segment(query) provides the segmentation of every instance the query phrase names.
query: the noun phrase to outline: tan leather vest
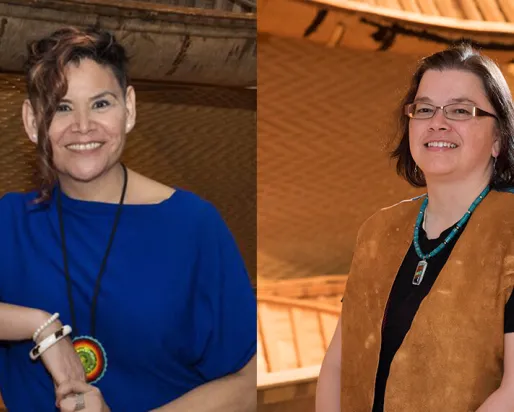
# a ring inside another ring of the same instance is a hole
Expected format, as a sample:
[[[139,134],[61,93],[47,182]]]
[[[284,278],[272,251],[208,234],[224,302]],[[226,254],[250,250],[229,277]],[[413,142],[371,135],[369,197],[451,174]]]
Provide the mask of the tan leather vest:
[[[504,309],[514,283],[514,194],[492,191],[475,210],[429,294],[421,304],[410,329],[392,362],[385,395],[385,412],[439,412],[443,411],[462,412],[475,411],[500,384],[503,371]],[[414,199],[382,210],[367,220],[360,229],[343,303],[342,316],[342,349],[341,412],[370,412],[373,404],[375,379],[381,344],[381,327],[386,305],[395,277],[412,241],[415,222],[423,199]]]

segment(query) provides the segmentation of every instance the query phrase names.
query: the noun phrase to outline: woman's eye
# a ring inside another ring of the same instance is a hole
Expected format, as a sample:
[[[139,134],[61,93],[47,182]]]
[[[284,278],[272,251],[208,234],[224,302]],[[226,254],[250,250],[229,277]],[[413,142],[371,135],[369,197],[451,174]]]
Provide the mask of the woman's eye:
[[[106,100],[101,100],[94,103],[94,108],[100,108],[98,109],[104,108],[110,106],[110,103]]]
[[[71,110],[70,106],[66,104],[59,104],[56,110],[58,112],[63,112]]]

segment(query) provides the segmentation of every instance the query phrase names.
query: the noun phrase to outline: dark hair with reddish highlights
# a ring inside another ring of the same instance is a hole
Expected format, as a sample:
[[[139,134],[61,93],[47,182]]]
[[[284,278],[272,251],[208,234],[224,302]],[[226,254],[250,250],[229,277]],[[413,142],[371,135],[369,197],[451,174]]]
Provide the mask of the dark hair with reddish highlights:
[[[28,58],[25,65],[26,80],[28,96],[34,111],[38,135],[37,149],[38,153],[41,180],[40,195],[36,202],[46,201],[50,198],[50,194],[57,181],[57,176],[53,163],[52,147],[48,134],[48,130],[61,100],[67,93],[67,83],[65,75],[65,68],[70,63],[79,64],[82,59],[90,59],[101,65],[111,69],[124,93],[129,83],[127,70],[128,60],[125,50],[109,32],[93,28],[89,28],[84,30],[73,27],[66,27],[55,32],[44,38],[31,42],[28,46]]]
[[[496,112],[500,143],[500,150],[490,182],[491,187],[497,189],[514,186],[514,108],[509,87],[499,67],[488,57],[481,54],[467,43],[463,43],[434,54],[421,60],[412,78],[410,87],[397,110],[399,143],[391,154],[392,159],[397,159],[396,169],[398,174],[403,177],[414,187],[425,187],[426,183],[424,176],[415,167],[416,165],[410,151],[409,140],[409,119],[404,113],[404,105],[412,103],[416,95],[422,78],[426,71],[431,70],[443,71],[448,70],[461,70],[476,74],[481,80],[488,99]]]

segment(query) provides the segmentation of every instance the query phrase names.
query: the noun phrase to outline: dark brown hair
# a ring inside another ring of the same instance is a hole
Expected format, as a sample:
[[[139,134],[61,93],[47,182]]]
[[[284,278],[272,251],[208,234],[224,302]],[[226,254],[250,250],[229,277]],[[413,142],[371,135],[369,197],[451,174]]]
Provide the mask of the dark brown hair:
[[[126,91],[128,84],[128,75],[127,71],[128,59],[124,49],[110,32],[92,28],[82,30],[74,27],[66,27],[55,32],[44,38],[31,42],[28,46],[28,56],[25,66],[26,79],[28,96],[34,111],[38,136],[37,148],[41,182],[38,203],[50,199],[50,194],[57,181],[57,176],[53,162],[52,148],[48,134],[48,130],[60,102],[67,92],[67,83],[65,75],[65,67],[72,62],[78,65],[82,59],[90,59],[101,65],[111,69],[123,91]]]
[[[500,143],[500,150],[492,176],[490,184],[492,188],[499,189],[514,185],[514,108],[510,91],[505,79],[499,67],[488,57],[481,54],[470,45],[466,43],[462,43],[422,59],[413,75],[409,89],[397,110],[399,143],[391,154],[392,159],[397,159],[396,169],[399,175],[403,177],[412,185],[416,187],[423,187],[427,185],[422,173],[417,169],[409,147],[409,119],[404,113],[404,106],[415,99],[421,79],[427,70],[463,70],[477,75],[482,81],[488,99],[496,112]]]

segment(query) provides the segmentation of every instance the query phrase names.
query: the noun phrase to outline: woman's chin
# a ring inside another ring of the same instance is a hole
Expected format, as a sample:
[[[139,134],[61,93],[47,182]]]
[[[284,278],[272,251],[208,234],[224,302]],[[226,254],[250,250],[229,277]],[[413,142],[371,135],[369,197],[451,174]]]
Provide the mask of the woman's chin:
[[[105,172],[107,168],[107,164],[104,162],[100,163],[98,162],[76,162],[76,163],[67,167],[62,167],[63,174],[72,179],[81,182],[85,183],[90,182],[94,180],[100,176]]]
[[[426,180],[430,181],[431,180],[441,180],[451,178],[451,177],[456,175],[456,170],[453,168],[432,168],[427,170],[423,170],[424,175]]]

